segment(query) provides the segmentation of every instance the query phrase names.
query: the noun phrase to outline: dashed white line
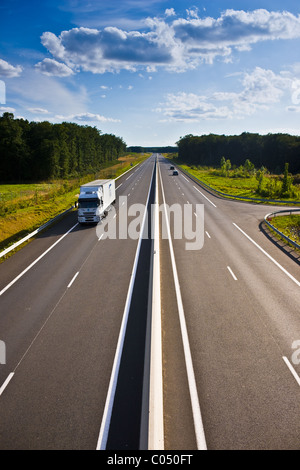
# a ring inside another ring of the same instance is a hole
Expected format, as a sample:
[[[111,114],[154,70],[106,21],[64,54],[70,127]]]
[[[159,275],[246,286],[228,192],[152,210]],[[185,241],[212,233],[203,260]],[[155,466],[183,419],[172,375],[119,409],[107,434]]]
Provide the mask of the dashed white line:
[[[7,378],[3,384],[0,389],[0,396],[1,396],[8,384],[11,380],[14,375],[14,372],[13,372],[9,374]]]
[[[217,207],[214,203],[201,192],[197,187],[193,186],[195,190],[196,189],[209,203],[215,207]]]
[[[121,187],[123,183],[121,183],[116,189],[116,190],[120,188]]]
[[[186,177],[181,174],[182,177],[188,182],[190,182]]]
[[[227,268],[234,280],[239,280],[237,278],[230,267],[228,265]]]
[[[284,356],[282,357],[284,361],[288,367],[293,376],[300,387],[300,378],[294,368],[290,362],[287,357]]]
[[[5,287],[0,291],[0,296],[7,290],[16,282],[27,272],[39,261],[51,250],[79,224],[77,223],[70,229],[52,245],[34,261],[25,269],[14,279]]]
[[[205,232],[208,238],[211,238],[210,234],[206,231],[207,232]]]
[[[74,276],[68,285],[67,288],[70,288],[73,283],[77,277],[79,273],[79,270]]]

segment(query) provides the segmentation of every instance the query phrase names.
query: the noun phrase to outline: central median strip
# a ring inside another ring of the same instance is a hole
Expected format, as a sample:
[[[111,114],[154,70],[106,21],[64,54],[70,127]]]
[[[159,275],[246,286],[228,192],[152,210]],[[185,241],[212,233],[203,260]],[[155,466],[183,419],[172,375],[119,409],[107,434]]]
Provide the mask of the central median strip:
[[[144,398],[144,362],[148,307],[149,283],[149,267],[152,243],[151,236],[144,237],[144,231],[150,228],[148,208],[154,195],[153,187],[154,173],[154,165],[139,237],[133,266],[116,350],[106,400],[96,450],[121,449],[138,449],[140,445],[142,403]]]

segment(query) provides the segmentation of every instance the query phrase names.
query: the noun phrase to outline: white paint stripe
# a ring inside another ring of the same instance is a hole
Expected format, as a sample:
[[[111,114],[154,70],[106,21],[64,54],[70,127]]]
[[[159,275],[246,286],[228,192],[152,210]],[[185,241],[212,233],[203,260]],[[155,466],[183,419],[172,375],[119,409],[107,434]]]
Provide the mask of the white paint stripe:
[[[162,331],[161,308],[160,266],[160,251],[159,228],[159,212],[158,189],[158,164],[157,162],[156,173],[155,202],[154,222],[153,271],[152,304],[151,335],[151,350],[150,373],[149,402],[149,415],[148,438],[148,450],[164,450],[164,423],[163,400],[163,373],[162,366],[163,362],[162,353]]]
[[[266,256],[293,281],[296,285],[300,287],[300,282],[296,279],[284,268],[273,258],[248,235],[238,226],[234,223],[232,224],[250,241]]]
[[[210,234],[206,231],[207,232],[205,232],[208,238],[211,238]]]
[[[120,188],[121,187],[123,183],[121,183],[116,189],[116,190]]]
[[[100,430],[96,448],[96,450],[105,450],[107,442],[111,418],[114,400],[118,377],[122,353],[126,330],[132,295],[136,274],[141,245],[145,224],[147,213],[147,209],[154,171],[153,171],[146,204],[139,238],[132,271],[123,315],[114,361],[104,410]]]
[[[104,235],[103,233],[98,239],[98,241],[100,241]]]
[[[72,279],[68,285],[67,288],[70,288],[73,283],[77,277],[79,273],[80,272],[77,272]]]
[[[3,384],[0,389],[0,396],[1,396],[8,384],[11,380],[14,375],[14,372],[13,372],[9,374],[7,378]]]
[[[237,280],[237,278],[230,267],[228,265],[227,268],[228,270],[232,276],[234,280]]]
[[[162,188],[163,202],[165,211],[166,225],[168,234],[169,244],[174,281],[178,307],[181,330],[186,365],[191,402],[197,445],[197,450],[206,450],[207,448],[203,425],[197,389],[193,365],[187,330],[183,305],[180,288],[174,252],[171,236],[170,228],[166,211],[166,203],[161,174],[160,171],[161,190]]]
[[[284,356],[282,357],[284,361],[288,367],[290,371],[294,377],[300,387],[300,378],[294,368],[290,362],[287,357]]]
[[[16,282],[25,274],[39,261],[50,251],[64,238],[79,224],[77,223],[70,229],[52,245],[34,261],[25,269],[13,280],[5,287],[0,291],[0,296],[6,291]]]
[[[180,173],[183,178],[188,182],[190,183],[190,182],[185,176]]]
[[[201,192],[197,187],[193,186],[195,190],[196,189],[210,204],[211,204],[215,207],[217,207],[214,203]]]
[[[133,172],[131,175],[126,178],[126,180],[127,180],[133,176]]]

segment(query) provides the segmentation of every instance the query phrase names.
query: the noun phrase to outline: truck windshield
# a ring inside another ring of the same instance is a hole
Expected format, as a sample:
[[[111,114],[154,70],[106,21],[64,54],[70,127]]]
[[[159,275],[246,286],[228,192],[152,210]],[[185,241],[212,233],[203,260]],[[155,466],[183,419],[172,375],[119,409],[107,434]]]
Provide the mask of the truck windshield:
[[[99,206],[100,205],[100,201],[98,199],[88,200],[90,199],[85,200],[83,199],[78,201],[78,208],[95,208]]]

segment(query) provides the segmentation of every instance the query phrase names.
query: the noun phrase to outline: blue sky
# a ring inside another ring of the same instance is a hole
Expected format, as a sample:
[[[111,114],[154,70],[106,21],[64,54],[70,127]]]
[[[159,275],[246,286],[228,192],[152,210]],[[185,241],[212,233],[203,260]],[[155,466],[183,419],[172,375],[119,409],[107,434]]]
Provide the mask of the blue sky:
[[[49,121],[55,123],[69,121],[97,127],[104,133],[109,133],[122,137],[127,144],[146,146],[173,145],[185,134],[203,135],[212,133],[229,135],[251,132],[265,134],[271,132],[284,132],[300,136],[300,2],[296,0],[201,1],[129,0],[0,0],[0,78],[7,94],[0,93],[0,113],[7,111],[30,121]]]

